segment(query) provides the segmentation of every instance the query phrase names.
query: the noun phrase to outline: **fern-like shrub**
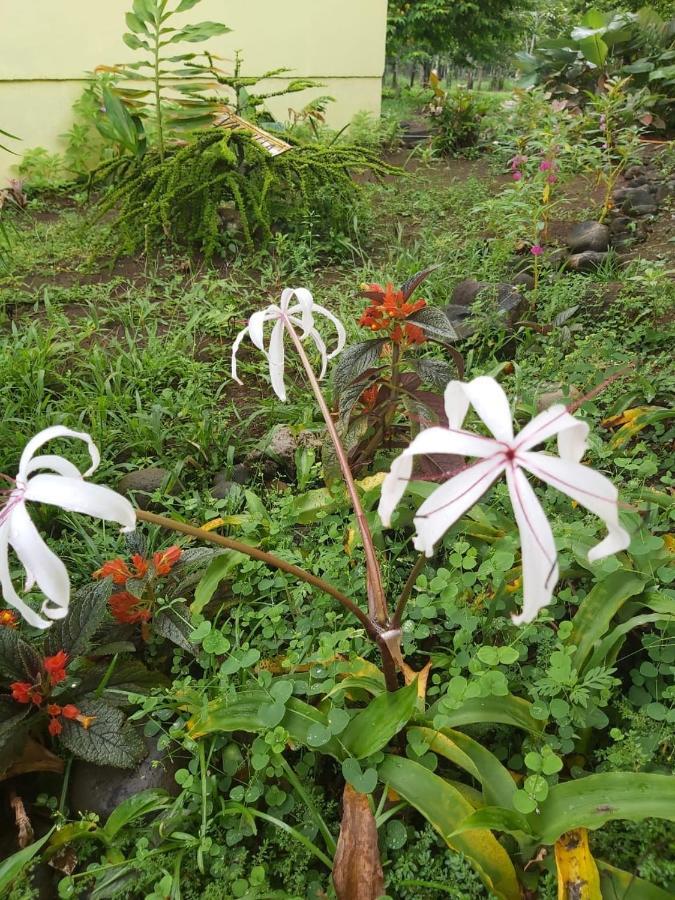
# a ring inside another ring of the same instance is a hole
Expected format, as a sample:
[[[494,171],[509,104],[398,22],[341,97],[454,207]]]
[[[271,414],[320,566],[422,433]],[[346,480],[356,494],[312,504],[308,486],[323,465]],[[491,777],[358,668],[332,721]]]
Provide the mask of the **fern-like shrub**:
[[[203,253],[207,259],[234,239],[251,251],[272,241],[276,232],[305,235],[310,225],[314,239],[354,238],[362,190],[352,174],[367,171],[378,177],[399,171],[382,162],[372,150],[346,146],[296,146],[274,157],[245,133],[214,128],[195,137],[191,144],[167,151],[163,162],[156,151],[149,151],[141,161],[125,167],[124,173],[98,204],[97,219],[113,211],[113,225],[120,252],[150,251],[169,245]],[[98,170],[98,183],[114,175],[115,162]]]

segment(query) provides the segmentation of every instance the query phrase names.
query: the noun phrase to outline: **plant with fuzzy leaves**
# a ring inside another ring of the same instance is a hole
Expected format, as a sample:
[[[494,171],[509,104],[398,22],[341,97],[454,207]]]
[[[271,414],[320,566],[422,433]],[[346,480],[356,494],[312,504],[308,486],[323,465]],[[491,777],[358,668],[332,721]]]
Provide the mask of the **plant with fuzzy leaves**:
[[[397,290],[390,282],[385,288],[377,284],[362,285],[360,294],[371,301],[358,323],[373,333],[372,339],[354,344],[342,353],[334,372],[334,397],[347,437],[351,464],[356,470],[368,464],[382,445],[400,446],[422,425],[444,421],[441,395],[435,391],[422,390],[423,383],[438,389],[443,387],[452,376],[452,368],[445,360],[430,356],[420,356],[416,351],[432,342],[442,345],[450,354],[460,377],[463,372],[463,359],[451,344],[459,337],[445,314],[422,299],[411,299],[415,290],[439,266],[432,266],[415,274]],[[401,413],[408,419],[407,425],[398,421]]]
[[[110,765],[124,768],[133,766],[144,755],[144,745],[136,731],[127,723],[124,709],[127,692],[143,693],[164,682],[163,676],[148,670],[141,662],[121,659],[119,654],[133,650],[133,644],[116,642],[108,647],[103,643],[107,608],[112,589],[112,580],[107,578],[101,583],[84,588],[74,599],[66,617],[54,623],[44,640],[38,643],[25,640],[16,628],[0,628],[0,771],[5,772],[22,756],[28,737],[42,738],[46,732],[64,748],[79,758],[101,765]]]

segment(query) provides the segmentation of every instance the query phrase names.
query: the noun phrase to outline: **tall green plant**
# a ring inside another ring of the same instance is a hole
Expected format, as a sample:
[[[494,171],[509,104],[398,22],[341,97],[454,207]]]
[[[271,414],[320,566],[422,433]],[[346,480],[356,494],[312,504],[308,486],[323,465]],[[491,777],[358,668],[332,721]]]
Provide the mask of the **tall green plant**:
[[[197,90],[196,80],[204,75],[201,71],[189,68],[189,63],[194,59],[195,53],[183,53],[175,55],[171,48],[176,44],[187,43],[199,43],[212,37],[228,33],[231,29],[222,23],[207,21],[175,27],[173,23],[176,15],[189,10],[201,0],[181,0],[171,9],[168,0],[134,0],[132,11],[126,14],[126,23],[129,30],[123,36],[124,43],[133,50],[145,51],[144,58],[136,62],[114,67],[123,78],[136,81],[148,79],[151,83],[151,91],[143,88],[126,89],[122,93],[128,104],[136,109],[142,117],[149,114],[155,125],[160,158],[164,160],[167,132],[167,108],[171,102],[168,92],[171,88]]]

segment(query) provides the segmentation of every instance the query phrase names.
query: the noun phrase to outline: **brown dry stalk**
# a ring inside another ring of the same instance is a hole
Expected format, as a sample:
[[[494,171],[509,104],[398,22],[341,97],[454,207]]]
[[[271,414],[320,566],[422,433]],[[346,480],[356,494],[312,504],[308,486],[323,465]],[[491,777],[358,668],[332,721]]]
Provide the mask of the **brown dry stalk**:
[[[333,880],[338,900],[376,900],[385,893],[383,873],[379,852],[377,827],[371,809],[368,795],[357,792],[348,782],[343,791],[343,814],[340,833],[333,865]]]

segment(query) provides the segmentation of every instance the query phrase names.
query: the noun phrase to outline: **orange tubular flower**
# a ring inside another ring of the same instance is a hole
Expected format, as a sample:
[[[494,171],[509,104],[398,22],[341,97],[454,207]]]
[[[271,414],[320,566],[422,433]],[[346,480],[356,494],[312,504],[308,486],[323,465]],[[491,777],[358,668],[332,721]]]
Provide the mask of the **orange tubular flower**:
[[[110,598],[110,609],[113,616],[116,620],[122,624],[134,624],[140,622],[147,622],[151,617],[150,611],[142,605],[143,601],[139,598],[128,592],[124,591],[113,594]]]
[[[26,682],[15,682],[10,684],[10,688],[12,697],[17,703],[27,704],[31,702],[33,689],[33,684]]]
[[[89,716],[81,714],[76,717],[78,722],[85,730],[89,728],[96,718],[95,716]]]
[[[68,663],[69,657],[65,651],[61,650],[53,656],[47,657],[43,661],[43,667],[53,685],[58,684],[66,678],[66,667]]]
[[[375,406],[379,392],[379,386],[375,384],[363,391],[364,392],[360,395],[359,402],[366,413],[372,411]]]
[[[400,321],[406,319],[426,306],[426,300],[409,301],[404,291],[395,289],[392,283],[388,283],[385,289],[377,284],[362,285],[361,293],[372,301],[370,306],[366,308],[359,321],[360,325],[369,329],[374,332],[388,329],[390,340],[397,344],[405,339],[410,344],[419,344],[424,343],[425,339],[424,331],[418,326],[411,324],[402,327]]]
[[[10,610],[4,609],[0,611],[0,627],[16,628],[18,623],[17,615]]]
[[[139,579],[144,578],[148,571],[149,565],[148,561],[144,557],[139,554],[136,554],[131,557],[131,561],[134,567],[134,576]]]
[[[59,735],[62,731],[63,727],[61,722],[55,717],[50,719],[48,726],[48,731],[50,735],[55,736]]]
[[[48,714],[53,717],[59,716],[63,713],[63,709],[60,705],[56,704],[48,704],[47,709]]]
[[[165,575],[169,573],[175,564],[179,561],[182,551],[178,546],[174,545],[164,551],[153,553],[153,564],[157,575]]]
[[[103,578],[111,576],[114,584],[123,585],[128,579],[132,577],[132,573],[123,559],[119,558],[104,562],[102,567],[93,573],[93,578]]]
[[[80,714],[80,710],[76,706],[72,704],[66,704],[62,709],[62,714],[64,718],[72,720],[77,718]]]

